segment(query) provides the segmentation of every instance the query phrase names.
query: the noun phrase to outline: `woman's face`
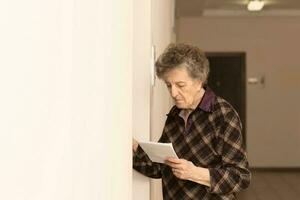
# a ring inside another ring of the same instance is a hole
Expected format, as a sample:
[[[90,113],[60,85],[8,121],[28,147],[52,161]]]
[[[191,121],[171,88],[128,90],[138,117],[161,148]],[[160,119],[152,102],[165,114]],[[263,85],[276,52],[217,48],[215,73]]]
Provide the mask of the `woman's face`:
[[[167,72],[163,75],[163,80],[164,80],[172,98],[176,106],[181,109],[195,109],[198,104],[201,97],[200,95],[200,91],[202,87],[202,83],[200,80],[196,80],[190,77],[186,68],[186,67],[182,66],[173,69]]]

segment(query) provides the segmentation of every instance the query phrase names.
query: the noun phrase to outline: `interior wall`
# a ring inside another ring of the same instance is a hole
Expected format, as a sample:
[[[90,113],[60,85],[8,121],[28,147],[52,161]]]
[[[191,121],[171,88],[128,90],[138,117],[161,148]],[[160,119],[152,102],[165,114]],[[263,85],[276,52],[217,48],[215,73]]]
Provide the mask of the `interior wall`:
[[[146,0],[142,1],[138,0],[134,0],[133,43],[133,107],[133,136],[139,141],[157,141],[161,134],[165,120],[166,115],[170,107],[169,96],[166,87],[160,80],[156,79],[154,85],[151,84],[151,70],[153,70],[153,66],[151,66],[151,53],[152,45],[155,49],[155,54],[158,56],[171,41],[174,36],[173,27],[172,9],[174,5],[174,1],[172,0],[163,1],[155,0]],[[146,200],[151,198],[157,200],[162,199],[161,184],[161,180],[151,181],[151,191],[150,188],[150,179],[134,171],[133,176],[133,199],[141,199]]]
[[[133,0],[114,0],[110,1],[100,0],[75,0],[74,4],[73,23],[73,55],[71,77],[71,128],[73,151],[72,157],[75,161],[73,165],[73,200],[90,199],[132,199],[132,130],[132,65],[133,31]]]
[[[152,29],[152,43],[156,48],[156,56],[158,57],[168,45],[170,43],[175,41],[174,24],[174,8],[175,0],[166,0],[162,1],[158,0],[152,0],[152,15],[151,19]],[[152,88],[151,101],[151,141],[158,141],[162,133],[166,118],[166,114],[168,113],[171,106],[170,102],[170,98],[166,87],[164,83],[160,80],[156,78],[155,84]],[[156,180],[152,178],[151,183],[151,200],[158,200],[162,199],[162,192],[161,179]]]
[[[150,63],[151,51],[151,0],[134,0],[133,15],[133,86],[133,94],[132,119],[133,137],[138,141],[150,141],[150,109],[151,87],[150,75],[151,69]],[[150,179],[147,177],[134,170],[133,175],[132,200],[150,200]]]
[[[298,58],[299,47],[300,21],[300,17],[243,17],[200,17],[180,18],[177,22],[177,37],[179,42],[187,42],[197,45],[205,51],[216,52],[246,52],[246,71],[247,77],[265,77],[265,84],[252,85],[247,84],[246,107],[247,113],[246,117],[247,123],[247,148],[250,163],[252,167],[300,167],[300,108],[298,104],[300,101],[300,93],[298,92],[300,85],[300,62]]]
[[[61,200],[132,199],[132,159],[131,137],[132,131],[132,52],[127,50],[132,48],[132,0],[114,0],[110,1],[94,0],[87,1],[79,0],[51,0],[45,1],[31,0],[25,1],[0,1],[0,87],[1,93],[0,102],[0,155],[1,159],[0,170],[0,199],[15,200],[25,199],[36,200]]]

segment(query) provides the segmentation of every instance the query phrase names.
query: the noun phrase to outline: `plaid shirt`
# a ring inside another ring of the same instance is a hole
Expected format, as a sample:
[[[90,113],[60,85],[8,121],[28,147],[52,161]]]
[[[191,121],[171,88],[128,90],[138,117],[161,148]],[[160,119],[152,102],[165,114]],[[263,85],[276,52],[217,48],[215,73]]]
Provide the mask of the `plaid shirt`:
[[[191,181],[179,179],[173,175],[170,167],[164,164],[152,162],[139,145],[139,147],[133,157],[133,165],[134,169],[147,176],[153,178],[162,178],[163,192],[163,196],[165,200],[173,199],[184,200],[188,199],[203,200],[224,200],[235,199],[235,194],[241,190],[247,188],[250,182],[251,175],[248,169],[248,163],[245,150],[243,144],[241,130],[241,123],[237,113],[230,104],[223,99],[215,95],[212,90],[206,88],[205,94],[196,109],[192,112],[188,118],[186,127],[184,121],[179,115],[181,110],[175,106],[169,112],[162,135],[158,142],[167,143],[172,143],[178,157],[193,162],[195,166],[206,168],[210,171],[210,180],[211,188]]]

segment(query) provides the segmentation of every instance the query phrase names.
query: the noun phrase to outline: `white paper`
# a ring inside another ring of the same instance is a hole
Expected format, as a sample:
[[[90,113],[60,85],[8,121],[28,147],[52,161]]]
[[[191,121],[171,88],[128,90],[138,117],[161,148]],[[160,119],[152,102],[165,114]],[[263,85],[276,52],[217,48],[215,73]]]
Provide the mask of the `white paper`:
[[[151,160],[151,161],[160,163],[164,163],[167,157],[174,157],[178,158],[174,149],[173,148],[172,143],[165,143],[147,142],[139,142],[139,144],[141,147],[146,153]]]

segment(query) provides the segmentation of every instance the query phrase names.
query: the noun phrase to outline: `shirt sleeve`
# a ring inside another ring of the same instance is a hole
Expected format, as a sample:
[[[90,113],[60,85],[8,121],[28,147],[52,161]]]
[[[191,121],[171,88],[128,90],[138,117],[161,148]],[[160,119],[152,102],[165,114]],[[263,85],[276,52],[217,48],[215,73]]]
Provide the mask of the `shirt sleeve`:
[[[211,182],[210,192],[215,194],[224,195],[232,193],[235,193],[247,188],[249,186],[251,178],[251,174],[249,170],[249,166],[245,150],[243,144],[241,129],[241,123],[237,113],[233,110],[228,112],[224,117],[224,121],[221,126],[219,131],[218,138],[217,151],[222,159],[222,163],[221,167],[217,168],[209,168],[210,176],[210,184]]]
[[[161,169],[163,164],[152,162],[148,156],[139,145],[137,149],[137,150],[133,155],[133,167],[134,169],[148,177],[153,178],[162,178]],[[165,142],[165,135],[164,132],[158,142]]]
[[[152,162],[150,159],[140,146],[138,146],[137,150],[133,155],[133,167],[134,169],[148,177],[153,178],[160,178],[162,177],[161,172],[161,167],[159,163]]]

